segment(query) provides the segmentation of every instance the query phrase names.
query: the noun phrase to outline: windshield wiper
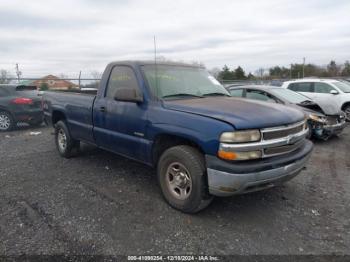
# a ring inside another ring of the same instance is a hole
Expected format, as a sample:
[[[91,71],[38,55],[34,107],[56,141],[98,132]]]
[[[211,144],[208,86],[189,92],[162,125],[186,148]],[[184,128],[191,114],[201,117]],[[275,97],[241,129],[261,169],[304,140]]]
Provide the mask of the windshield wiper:
[[[214,93],[209,93],[203,94],[204,98],[206,96],[223,96],[232,97],[229,95],[224,93],[218,92],[212,92]]]
[[[162,98],[166,98],[177,97],[190,97],[203,98],[203,96],[193,94],[183,93],[177,93],[179,94],[174,94],[162,96]]]

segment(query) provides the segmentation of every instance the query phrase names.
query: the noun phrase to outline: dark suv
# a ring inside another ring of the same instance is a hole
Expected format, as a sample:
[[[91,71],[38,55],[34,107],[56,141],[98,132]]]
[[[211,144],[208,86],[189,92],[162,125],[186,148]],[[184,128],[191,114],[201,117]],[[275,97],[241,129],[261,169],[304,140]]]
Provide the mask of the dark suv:
[[[8,131],[12,129],[16,126],[18,122],[24,122],[29,124],[32,126],[38,126],[42,124],[43,120],[43,112],[41,106],[41,98],[35,86],[0,85],[0,131]]]

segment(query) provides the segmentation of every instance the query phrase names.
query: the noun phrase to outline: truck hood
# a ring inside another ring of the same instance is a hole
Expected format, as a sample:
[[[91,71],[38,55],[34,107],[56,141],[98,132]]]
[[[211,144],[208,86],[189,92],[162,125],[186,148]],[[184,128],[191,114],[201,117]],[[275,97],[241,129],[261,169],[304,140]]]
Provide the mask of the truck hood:
[[[186,99],[178,100],[164,101],[164,107],[168,109],[209,117],[229,123],[237,129],[247,129],[262,128],[279,126],[293,123],[304,120],[304,115],[302,111],[286,106],[264,102],[231,97],[209,97],[207,98]]]

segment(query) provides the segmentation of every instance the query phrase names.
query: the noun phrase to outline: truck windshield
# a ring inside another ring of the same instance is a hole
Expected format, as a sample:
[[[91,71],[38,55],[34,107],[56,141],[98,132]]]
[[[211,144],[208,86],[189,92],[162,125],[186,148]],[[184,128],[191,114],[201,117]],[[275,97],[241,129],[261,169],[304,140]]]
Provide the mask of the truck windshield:
[[[227,90],[212,76],[203,68],[190,67],[184,66],[162,65],[143,65],[143,71],[153,94],[159,98],[164,99],[185,99],[202,98],[206,96],[230,96]]]

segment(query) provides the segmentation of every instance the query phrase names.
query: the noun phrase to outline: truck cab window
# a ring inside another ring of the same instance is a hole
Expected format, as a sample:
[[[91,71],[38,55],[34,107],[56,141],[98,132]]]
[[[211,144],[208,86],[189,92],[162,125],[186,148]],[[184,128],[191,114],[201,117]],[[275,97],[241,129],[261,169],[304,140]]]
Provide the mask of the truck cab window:
[[[108,83],[107,89],[106,92],[106,97],[109,98],[114,99],[114,97],[115,93],[118,88],[124,88],[137,89],[138,85],[136,77],[133,70],[129,67],[123,66],[115,66],[112,70]]]

